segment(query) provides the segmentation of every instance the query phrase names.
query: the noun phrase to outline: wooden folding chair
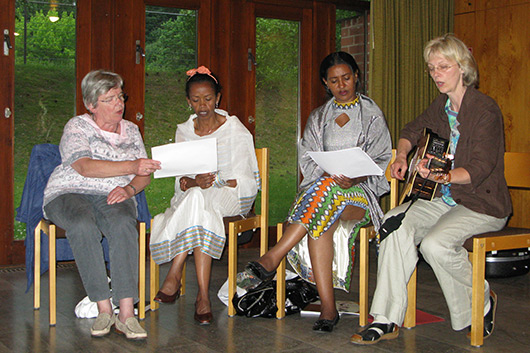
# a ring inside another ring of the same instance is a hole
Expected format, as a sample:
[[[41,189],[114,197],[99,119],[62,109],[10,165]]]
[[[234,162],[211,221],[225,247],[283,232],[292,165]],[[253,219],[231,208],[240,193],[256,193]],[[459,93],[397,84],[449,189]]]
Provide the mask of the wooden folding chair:
[[[368,288],[369,266],[369,241],[374,238],[377,234],[373,225],[369,224],[361,228],[359,232],[360,245],[359,254],[359,270],[360,274],[359,281],[359,325],[363,326],[367,325],[368,315]],[[277,270],[277,303],[278,307],[277,318],[283,318],[285,314],[285,257]],[[385,172],[385,176],[390,183],[390,207],[393,208],[397,206],[399,197],[398,190],[398,180],[391,177],[390,172],[390,166],[394,161],[396,157],[396,149],[392,150],[392,158]],[[283,232],[283,224],[279,223],[277,226],[278,240],[281,239]]]
[[[246,217],[237,217],[240,219],[228,222],[228,270],[229,292],[229,302],[228,315],[231,316],[237,315],[232,300],[236,292],[237,262],[237,238],[239,233],[260,228],[260,254],[263,255],[268,250],[268,219],[269,197],[269,148],[257,148],[256,154],[261,181],[261,208],[260,213]],[[151,310],[158,310],[158,303],[153,300],[159,288],[159,266],[156,264],[151,255],[150,266],[150,300]],[[184,266],[181,281],[181,295],[185,295],[185,274],[186,266]]]
[[[34,309],[40,309],[40,290],[41,292],[40,277],[41,249],[41,231],[48,235],[49,245],[49,322],[50,326],[56,326],[56,238],[65,238],[65,231],[48,220],[42,219],[35,229],[34,242],[35,255],[34,262]],[[146,244],[146,224],[143,222],[138,222],[139,244],[139,293],[138,316],[142,321],[145,317],[145,274]]]
[[[472,293],[472,312],[471,335],[471,345],[477,347],[483,345],[484,309],[484,296],[486,252],[513,249],[526,248],[530,248],[530,229],[526,228],[506,227],[499,231],[480,234],[469,238],[464,245],[470,252],[470,256],[473,266]],[[509,188],[526,189],[530,189],[530,153],[506,152],[504,157],[505,165],[505,177]],[[404,327],[410,328],[416,326],[416,269],[407,286],[408,294],[408,305],[404,323]]]

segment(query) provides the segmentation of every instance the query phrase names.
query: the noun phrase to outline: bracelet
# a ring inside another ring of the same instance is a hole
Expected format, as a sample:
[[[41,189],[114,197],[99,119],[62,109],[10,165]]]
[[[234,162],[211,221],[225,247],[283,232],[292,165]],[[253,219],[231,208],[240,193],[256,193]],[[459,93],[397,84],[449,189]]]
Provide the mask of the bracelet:
[[[133,195],[136,195],[137,193],[137,191],[135,187],[131,184],[127,184],[126,186],[128,186],[132,188],[134,193]]]
[[[451,180],[451,176],[450,172],[448,173],[445,174],[445,175],[443,184],[446,185],[450,184]]]

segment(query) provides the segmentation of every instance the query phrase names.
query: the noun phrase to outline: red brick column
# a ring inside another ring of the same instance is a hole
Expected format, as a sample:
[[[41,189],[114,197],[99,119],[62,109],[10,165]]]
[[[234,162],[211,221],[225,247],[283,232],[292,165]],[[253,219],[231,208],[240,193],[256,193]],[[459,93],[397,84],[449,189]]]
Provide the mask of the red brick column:
[[[367,32],[368,38],[365,38],[364,16],[362,15],[348,19],[342,20],[340,24],[341,26],[341,50],[350,53],[355,59],[362,73],[362,79],[365,83],[367,88],[368,81],[369,63],[369,38],[370,20],[369,15],[367,16],[368,24],[368,28]],[[366,64],[365,61],[365,49],[366,51]]]

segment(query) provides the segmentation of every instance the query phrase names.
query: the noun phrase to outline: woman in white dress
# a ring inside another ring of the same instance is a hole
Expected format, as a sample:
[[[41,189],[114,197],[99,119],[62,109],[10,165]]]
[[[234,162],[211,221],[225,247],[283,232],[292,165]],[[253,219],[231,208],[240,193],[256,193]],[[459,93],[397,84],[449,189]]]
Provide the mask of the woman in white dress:
[[[222,217],[240,215],[245,215],[249,212],[258,191],[260,181],[252,135],[237,118],[217,108],[221,95],[219,82],[206,67],[202,66],[187,72],[189,77],[186,84],[186,93],[189,106],[194,112],[186,122],[178,125],[176,133],[176,142],[215,138],[217,143],[218,172],[201,174],[177,178],[175,184],[175,194],[168,209],[155,217],[151,234],[150,247],[154,261],[159,264],[172,261],[171,267],[154,300],[161,303],[174,303],[180,295],[180,283],[184,264],[188,253],[193,252],[194,256],[199,290],[196,300],[195,320],[202,324],[209,324],[212,319],[210,299],[208,294],[212,260],[221,258],[226,238]]]

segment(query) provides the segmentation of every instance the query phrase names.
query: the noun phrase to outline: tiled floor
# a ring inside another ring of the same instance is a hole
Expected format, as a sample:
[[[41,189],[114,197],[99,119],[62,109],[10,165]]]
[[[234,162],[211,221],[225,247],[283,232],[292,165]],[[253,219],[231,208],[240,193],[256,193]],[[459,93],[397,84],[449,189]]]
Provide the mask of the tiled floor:
[[[215,260],[211,284],[214,319],[211,326],[199,326],[193,321],[194,302],[196,291],[193,261],[188,262],[188,285],[187,294],[179,299],[175,305],[167,305],[155,312],[148,312],[142,324],[148,331],[148,339],[144,341],[129,341],[114,332],[103,338],[91,338],[89,332],[93,319],[77,319],[74,314],[75,304],[85,296],[75,265],[62,265],[58,270],[58,307],[56,327],[48,327],[47,293],[42,294],[43,307],[38,311],[33,311],[32,290],[25,294],[26,283],[24,269],[0,269],[0,352],[305,352],[346,352],[350,351],[369,352],[526,352],[530,351],[530,275],[490,280],[491,286],[498,293],[499,301],[496,331],[480,349],[471,347],[464,331],[455,333],[450,327],[447,308],[439,287],[432,272],[427,264],[419,263],[418,309],[445,318],[444,322],[422,325],[410,330],[402,330],[399,338],[372,346],[360,347],[349,343],[349,337],[359,329],[357,316],[343,316],[332,334],[321,334],[313,332],[311,328],[314,318],[291,315],[282,320],[258,318],[227,317],[227,309],[216,297],[217,290],[226,279],[227,262],[224,256],[219,262]],[[257,255],[257,250],[240,250],[240,266]],[[355,285],[351,294],[337,291],[337,300],[357,300],[357,289]],[[372,294],[375,284],[375,256],[372,248],[370,286]],[[160,272],[163,280],[168,267],[163,265]],[[47,275],[43,275],[43,288],[47,290]]]

